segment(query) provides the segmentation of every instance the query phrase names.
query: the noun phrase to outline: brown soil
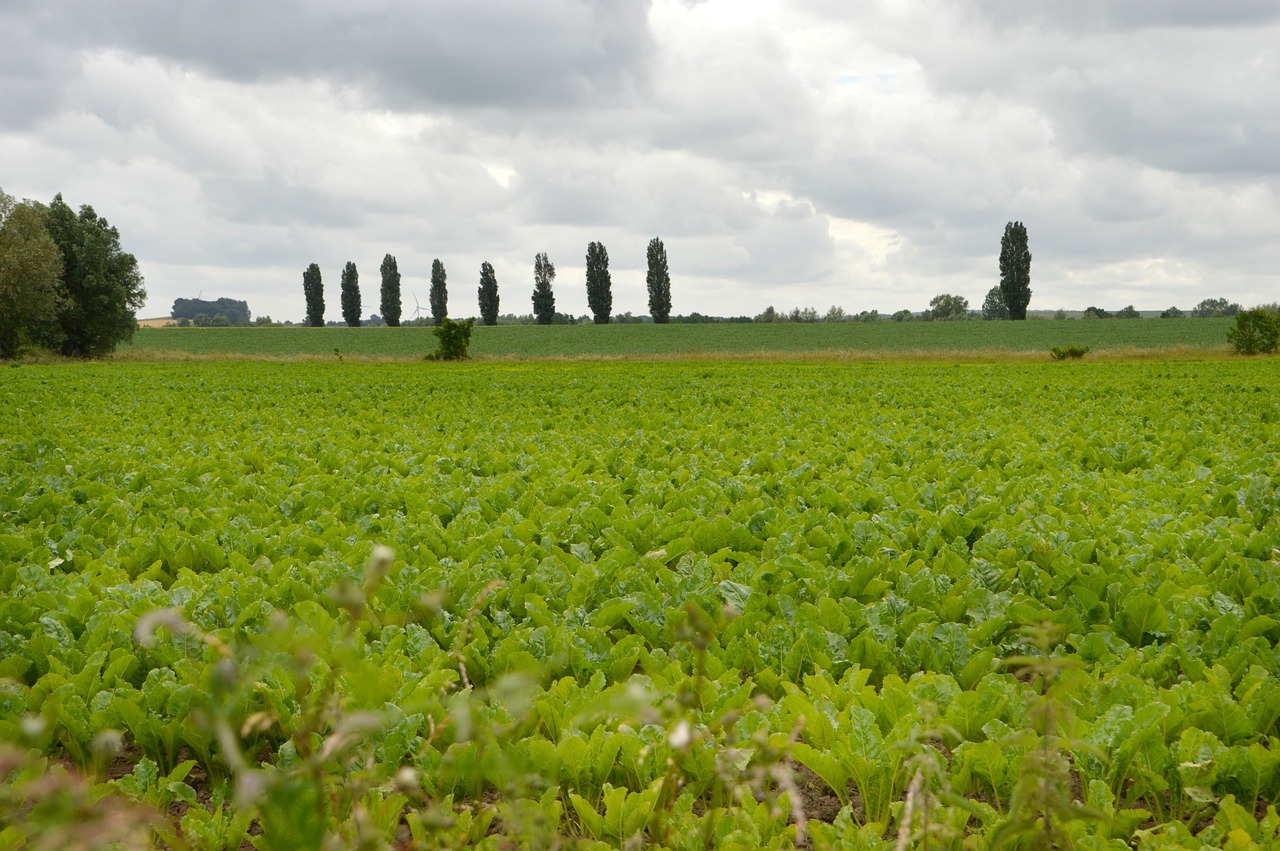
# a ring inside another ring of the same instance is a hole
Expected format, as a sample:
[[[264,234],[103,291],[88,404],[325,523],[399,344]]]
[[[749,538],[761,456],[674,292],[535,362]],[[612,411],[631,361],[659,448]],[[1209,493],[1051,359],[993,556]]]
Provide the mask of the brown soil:
[[[841,808],[840,801],[824,781],[808,768],[797,764],[794,768],[794,780],[800,792],[803,811],[808,820],[829,823],[833,823]]]

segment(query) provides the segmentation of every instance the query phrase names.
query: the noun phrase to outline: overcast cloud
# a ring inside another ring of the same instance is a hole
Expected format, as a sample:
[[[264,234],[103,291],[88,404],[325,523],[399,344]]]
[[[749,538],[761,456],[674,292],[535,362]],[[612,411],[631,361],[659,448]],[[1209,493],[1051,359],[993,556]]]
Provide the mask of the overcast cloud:
[[[996,259],[1005,222],[1026,222],[1033,256],[1031,309],[1192,306],[1206,296],[1225,296],[1246,304],[1280,299],[1280,9],[1275,0],[866,0],[296,0],[6,0],[0,4],[0,186],[12,195],[90,205],[116,225],[147,279],[147,316],[165,316],[176,297],[245,298],[256,315],[302,319],[301,273],[313,261],[324,270],[329,319],[339,318],[338,277],[347,259],[360,267],[366,314],[377,312],[378,266],[385,252],[398,256],[409,316],[416,296],[425,306],[431,260],[439,257],[450,272],[450,314],[473,315],[480,262],[497,269],[503,312],[529,313],[533,255],[546,250],[556,266],[559,309],[587,313],[582,267],[587,242],[604,241],[612,259],[615,312],[647,313],[644,267],[647,240],[661,235],[669,250],[676,313],[755,314],[768,305],[921,310],[937,292],[959,292],[976,307],[998,276]]]

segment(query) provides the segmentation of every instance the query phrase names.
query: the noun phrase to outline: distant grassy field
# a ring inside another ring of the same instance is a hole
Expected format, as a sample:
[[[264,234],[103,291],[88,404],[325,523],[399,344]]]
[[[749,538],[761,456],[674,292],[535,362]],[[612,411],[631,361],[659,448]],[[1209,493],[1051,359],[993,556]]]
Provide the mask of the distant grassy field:
[[[479,358],[644,357],[694,354],[723,355],[829,353],[871,354],[1047,352],[1050,347],[1076,343],[1097,352],[1129,348],[1152,349],[1186,346],[1208,350],[1223,348],[1230,319],[1140,319],[1132,320],[1047,320],[1015,322],[780,324],[512,326],[475,327],[470,354]],[[363,328],[250,327],[240,328],[139,329],[129,350],[189,353],[195,355],[224,354],[258,356],[329,355],[412,358],[434,350],[436,342],[429,327]]]

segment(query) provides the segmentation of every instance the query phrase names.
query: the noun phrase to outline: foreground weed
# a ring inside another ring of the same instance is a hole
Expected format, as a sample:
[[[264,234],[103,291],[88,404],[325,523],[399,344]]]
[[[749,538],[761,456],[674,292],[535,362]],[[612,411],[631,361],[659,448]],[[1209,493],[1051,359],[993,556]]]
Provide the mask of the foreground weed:
[[[1070,709],[1061,685],[1063,671],[1080,666],[1077,659],[1051,655],[1062,639],[1062,628],[1049,622],[1023,629],[1024,640],[1033,653],[1009,658],[1005,664],[1021,678],[1030,682],[1037,692],[1029,707],[1029,727],[1005,740],[1008,746],[1026,746],[1017,782],[1010,800],[1008,817],[991,833],[992,848],[1070,849],[1076,847],[1070,824],[1098,822],[1104,818],[1102,813],[1076,800],[1073,795],[1072,752],[1094,751],[1089,743],[1069,738],[1062,732],[1070,726]]]

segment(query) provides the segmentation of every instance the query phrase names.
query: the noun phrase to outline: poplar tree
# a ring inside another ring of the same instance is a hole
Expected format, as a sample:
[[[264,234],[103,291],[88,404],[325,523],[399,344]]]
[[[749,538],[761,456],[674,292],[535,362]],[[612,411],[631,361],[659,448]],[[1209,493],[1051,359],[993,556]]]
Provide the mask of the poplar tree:
[[[598,242],[591,242],[588,247],[586,257],[586,284],[588,305],[593,314],[594,324],[609,324],[612,307],[611,278],[608,266],[609,260],[607,251],[604,245]]]
[[[440,259],[434,259],[432,265],[431,282],[429,299],[433,318],[433,325],[439,326],[442,320],[447,317],[447,277],[445,269]]]
[[[358,272],[355,262],[347,261],[341,276],[341,305],[343,317],[349,327],[360,327],[361,321],[361,299],[358,280]]]
[[[499,312],[499,301],[498,288],[495,273],[491,264],[486,261],[481,266],[478,294],[479,307],[482,323],[489,326],[496,326]]]
[[[661,238],[654,237],[650,242],[647,251],[647,260],[648,264],[646,277],[650,315],[656,324],[668,324],[671,306],[670,281],[667,254]]]
[[[384,258],[380,267],[381,277],[381,294],[380,305],[381,315],[385,323],[391,327],[399,327],[402,313],[401,294],[401,279],[396,258],[388,253]]]
[[[303,285],[306,302],[306,321],[309,326],[320,327],[324,325],[324,313],[325,309],[321,271],[317,263],[311,263],[303,273]]]
[[[1004,302],[1008,309],[1010,320],[1025,320],[1028,305],[1031,298],[1030,271],[1032,256],[1029,250],[1026,227],[1020,222],[1010,222],[1006,226],[1002,240],[999,260],[1000,276],[1000,289]]]
[[[548,325],[554,323],[555,313],[555,299],[552,287],[555,277],[555,267],[548,258],[546,253],[538,253],[535,258],[534,270],[535,286],[532,297],[533,309],[537,324]]]

